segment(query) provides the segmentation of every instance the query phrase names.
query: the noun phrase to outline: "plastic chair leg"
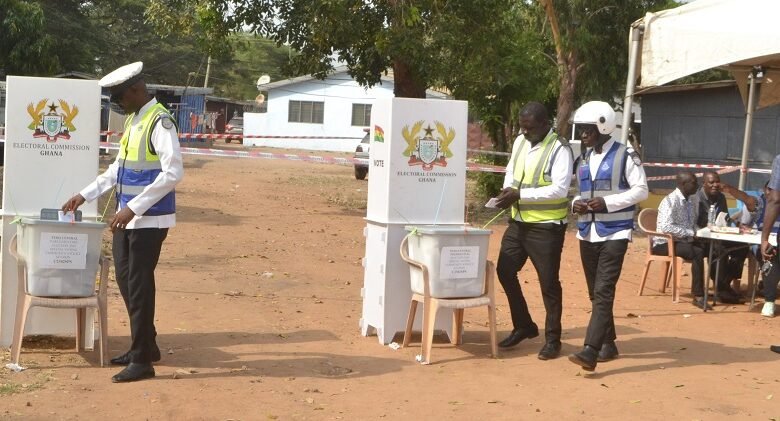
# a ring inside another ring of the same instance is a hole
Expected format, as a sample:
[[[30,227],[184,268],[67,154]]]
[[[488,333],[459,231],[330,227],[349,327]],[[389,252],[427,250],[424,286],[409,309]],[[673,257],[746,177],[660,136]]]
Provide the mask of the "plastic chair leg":
[[[673,263],[673,277],[674,281],[673,288],[673,302],[678,304],[679,300],[680,290],[681,285],[682,265],[683,261],[681,257],[676,257]]]
[[[643,290],[645,286],[647,277],[652,260],[648,260],[645,265],[642,278],[640,284],[638,294],[638,296],[642,296]]]
[[[488,306],[489,325],[490,333],[490,339],[492,358],[498,358],[497,338],[496,315],[495,303],[491,302]]]
[[[402,347],[407,347],[410,341],[418,303],[416,300],[412,299],[410,305],[407,321],[402,344]]]
[[[108,337],[107,316],[105,310],[104,312],[105,306],[102,310],[99,306],[96,310],[98,314],[97,320],[98,319],[100,334],[99,342],[100,350],[100,361],[101,367],[105,367],[105,362],[107,358],[108,354]]]
[[[667,286],[668,288],[673,279],[673,270],[672,263],[668,261],[664,261],[664,273],[666,274],[660,289],[661,293],[665,293]]]
[[[77,325],[76,334],[76,352],[81,352],[84,348],[83,342],[85,337],[86,321],[86,308],[76,308],[76,321]]]
[[[435,300],[430,300],[424,304],[424,309],[422,341],[422,362],[429,364],[432,349],[432,345],[435,323],[436,314],[438,309],[438,306]]]
[[[457,345],[462,343],[463,323],[464,313],[465,309],[454,309],[452,321],[453,321],[452,332],[451,343]]]
[[[19,364],[21,348],[26,324],[26,320],[30,306],[30,301],[28,297],[20,295],[17,300],[17,307],[15,320],[13,341],[11,349],[11,363]]]

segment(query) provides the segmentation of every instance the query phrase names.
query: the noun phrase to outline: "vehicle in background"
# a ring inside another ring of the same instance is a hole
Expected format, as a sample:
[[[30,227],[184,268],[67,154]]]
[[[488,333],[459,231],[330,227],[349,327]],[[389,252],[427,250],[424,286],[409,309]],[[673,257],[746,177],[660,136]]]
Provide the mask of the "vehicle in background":
[[[243,135],[243,116],[234,116],[225,126],[225,134],[236,135]],[[231,143],[231,138],[225,138],[226,143]],[[243,143],[243,139],[239,139],[237,143]]]
[[[364,130],[366,134],[358,145],[354,154],[354,158],[359,159],[363,159],[367,162],[363,163],[354,163],[354,170],[355,178],[359,180],[364,180],[368,174],[369,168],[368,164],[370,145],[370,136],[369,129],[365,128]]]

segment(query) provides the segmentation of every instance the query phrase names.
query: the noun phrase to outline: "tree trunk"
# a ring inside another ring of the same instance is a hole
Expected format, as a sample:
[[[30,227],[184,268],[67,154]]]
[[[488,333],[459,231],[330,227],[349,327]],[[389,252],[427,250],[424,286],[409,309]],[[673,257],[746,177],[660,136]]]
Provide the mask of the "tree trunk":
[[[394,93],[395,97],[419,98],[426,98],[426,86],[422,83],[414,72],[414,68],[405,61],[401,59],[393,59],[394,83]]]
[[[559,136],[566,138],[570,138],[570,126],[569,122],[574,111],[575,91],[579,65],[576,52],[571,51],[564,57],[559,57],[558,62],[560,78],[560,83],[556,117],[557,119],[556,130]]]

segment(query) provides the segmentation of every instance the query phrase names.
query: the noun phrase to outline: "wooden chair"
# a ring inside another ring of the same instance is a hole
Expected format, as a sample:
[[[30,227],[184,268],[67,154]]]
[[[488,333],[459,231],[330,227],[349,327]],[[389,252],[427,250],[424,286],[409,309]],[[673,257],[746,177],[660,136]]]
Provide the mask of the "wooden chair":
[[[638,224],[641,230],[648,235],[648,246],[646,258],[646,263],[639,288],[638,295],[642,295],[648,273],[652,262],[660,262],[664,264],[664,276],[660,285],[660,291],[664,293],[670,280],[674,280],[672,288],[673,296],[673,300],[676,304],[679,300],[681,279],[682,275],[682,266],[685,261],[682,257],[676,256],[673,238],[670,234],[663,233],[656,231],[658,210],[656,209],[645,208],[639,213],[638,220]],[[656,255],[652,254],[653,237],[663,237],[667,239],[668,245],[668,255]]]
[[[422,272],[424,287],[424,294],[413,293],[402,346],[407,347],[410,340],[418,303],[423,303],[423,320],[421,346],[422,350],[422,363],[429,364],[431,353],[436,314],[439,308],[448,308],[453,309],[453,325],[451,343],[456,344],[462,343],[464,309],[473,307],[488,306],[491,351],[493,359],[498,357],[494,289],[494,275],[495,271],[493,262],[487,260],[485,270],[485,281],[484,294],[474,298],[436,298],[430,296],[430,288],[429,271],[426,265],[411,259],[407,252],[408,235],[402,242],[400,248],[401,257],[412,267]]]
[[[15,234],[9,244],[10,253],[16,258],[18,275],[18,288],[16,314],[13,339],[11,350],[11,359],[13,364],[18,364],[27,316],[30,308],[35,306],[53,308],[71,308],[76,310],[77,329],[76,334],[76,352],[82,351],[83,337],[86,329],[91,327],[86,326],[86,312],[88,308],[94,308],[98,313],[98,321],[100,329],[99,347],[101,368],[105,364],[108,353],[107,302],[107,288],[109,267],[111,261],[110,257],[101,256],[100,260],[99,285],[97,291],[92,296],[84,297],[42,297],[29,295],[27,285],[27,272],[24,257],[17,253],[17,238]]]

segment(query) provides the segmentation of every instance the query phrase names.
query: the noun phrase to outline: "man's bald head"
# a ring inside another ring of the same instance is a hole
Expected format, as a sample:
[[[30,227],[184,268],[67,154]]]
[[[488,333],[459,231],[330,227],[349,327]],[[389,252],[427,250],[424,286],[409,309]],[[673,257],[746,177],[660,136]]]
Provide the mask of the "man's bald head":
[[[678,174],[676,180],[677,187],[686,198],[695,193],[698,188],[698,184],[696,176],[692,172],[688,171],[684,171],[679,173]]]

